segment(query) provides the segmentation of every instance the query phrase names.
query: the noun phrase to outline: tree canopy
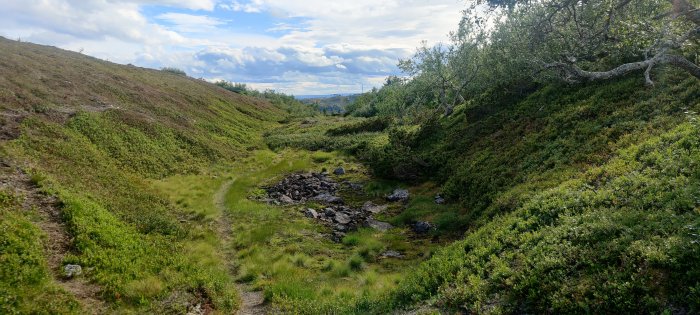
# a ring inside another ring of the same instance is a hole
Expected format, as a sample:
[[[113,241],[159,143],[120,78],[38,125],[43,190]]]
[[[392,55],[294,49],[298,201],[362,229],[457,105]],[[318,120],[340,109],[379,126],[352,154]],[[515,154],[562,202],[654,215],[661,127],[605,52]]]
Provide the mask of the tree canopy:
[[[653,86],[655,70],[663,66],[671,66],[699,79],[700,7],[697,0],[480,0],[469,2],[457,31],[451,34],[449,42],[430,47],[423,44],[412,58],[400,61],[399,65],[409,80],[402,84],[403,92],[384,93],[385,98],[391,95],[399,98],[391,102],[404,109],[402,113],[429,112],[451,114],[455,106],[469,101],[487,91],[502,88],[527,90],[528,85],[556,80],[574,84],[609,79],[633,73],[643,74],[646,85]],[[372,103],[361,97],[351,109],[360,109]],[[396,86],[387,85],[383,88],[396,90]]]

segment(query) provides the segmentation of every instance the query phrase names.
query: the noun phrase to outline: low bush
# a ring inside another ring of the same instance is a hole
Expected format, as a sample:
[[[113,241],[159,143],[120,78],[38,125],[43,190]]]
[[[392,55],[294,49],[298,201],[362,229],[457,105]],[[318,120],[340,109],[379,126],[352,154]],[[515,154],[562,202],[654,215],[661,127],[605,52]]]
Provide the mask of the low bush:
[[[437,298],[439,303],[468,312],[481,313],[545,312],[564,313],[651,313],[673,312],[679,309],[692,313],[700,310],[700,297],[698,289],[700,249],[693,233],[700,225],[697,213],[700,162],[700,126],[686,123],[666,133],[620,151],[617,157],[557,186],[534,195],[510,214],[498,218],[468,234],[465,239],[443,249],[404,280],[390,300],[395,306],[409,304],[429,298]]]
[[[186,72],[180,69],[172,67],[163,67],[165,68],[161,68],[161,71],[170,73],[181,76],[187,76]]]
[[[80,306],[73,296],[60,288],[54,283],[44,255],[44,245],[42,241],[46,238],[42,231],[24,215],[24,211],[12,202],[16,197],[8,193],[0,192],[0,197],[3,201],[0,205],[0,229],[2,236],[0,240],[0,314],[34,314],[41,313],[64,314],[80,314]]]
[[[327,130],[326,134],[330,136],[338,136],[345,135],[362,133],[367,132],[380,132],[386,130],[390,125],[390,119],[386,118],[374,117],[376,118],[370,118],[349,124],[343,125],[337,127],[333,127]]]

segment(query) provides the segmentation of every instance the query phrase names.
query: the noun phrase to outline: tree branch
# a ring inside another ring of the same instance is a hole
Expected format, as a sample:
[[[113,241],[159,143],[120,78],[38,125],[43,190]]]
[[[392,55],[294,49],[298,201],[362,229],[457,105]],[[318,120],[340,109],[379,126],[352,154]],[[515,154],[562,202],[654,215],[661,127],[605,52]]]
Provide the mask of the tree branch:
[[[689,20],[695,24],[700,26],[700,10],[692,5],[686,0],[667,0],[672,4],[674,13],[677,16],[685,16]]]
[[[598,72],[594,71],[589,71],[583,70],[574,65],[560,62],[545,64],[545,69],[557,69],[561,71],[565,74],[565,80],[571,82],[600,81],[622,76],[630,72],[645,69],[645,77],[647,84],[654,84],[650,77],[650,72],[653,67],[658,64],[671,64],[684,70],[700,80],[700,67],[682,56],[662,54],[643,61],[629,63],[621,65],[611,70]]]

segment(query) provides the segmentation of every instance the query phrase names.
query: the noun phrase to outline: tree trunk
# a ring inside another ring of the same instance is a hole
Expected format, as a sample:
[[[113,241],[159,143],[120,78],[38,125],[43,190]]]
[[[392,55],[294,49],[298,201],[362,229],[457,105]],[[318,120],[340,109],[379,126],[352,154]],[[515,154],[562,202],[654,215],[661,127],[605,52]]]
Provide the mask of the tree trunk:
[[[605,80],[621,76],[631,72],[645,69],[645,75],[648,86],[654,83],[650,79],[649,71],[656,65],[661,64],[671,64],[683,69],[700,80],[700,67],[681,56],[661,54],[650,59],[638,62],[634,62],[621,65],[609,71],[596,72],[583,70],[574,65],[558,62],[545,65],[545,68],[555,68],[565,72],[565,80],[570,82],[593,81]]]

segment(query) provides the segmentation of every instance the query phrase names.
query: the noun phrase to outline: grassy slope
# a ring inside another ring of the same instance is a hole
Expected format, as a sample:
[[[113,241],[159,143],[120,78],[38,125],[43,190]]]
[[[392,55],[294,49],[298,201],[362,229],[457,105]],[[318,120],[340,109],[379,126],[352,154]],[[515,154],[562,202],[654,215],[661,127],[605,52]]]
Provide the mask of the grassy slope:
[[[302,206],[275,207],[247,199],[262,183],[271,183],[287,172],[344,165],[349,173],[336,179],[366,182],[368,178],[362,166],[334,153],[323,157],[303,151],[292,154],[288,153],[277,156],[267,153],[256,158],[262,167],[255,171],[234,175],[236,180],[227,196],[228,212],[232,219],[232,230],[236,232],[232,243],[240,269],[240,281],[249,282],[255,287],[263,289],[267,300],[274,302],[283,312],[324,314],[333,313],[355,313],[353,301],[361,301],[395,287],[398,279],[402,278],[407,270],[425,257],[435,245],[431,245],[429,239],[414,239],[404,229],[394,229],[383,233],[370,229],[362,229],[348,234],[340,245],[332,242],[323,234],[330,234],[329,229],[310,220],[301,213]],[[346,190],[340,193],[348,203],[358,207],[365,201],[365,197]],[[401,259],[379,257],[386,250],[400,251],[405,257]],[[321,205],[310,202],[306,206],[321,209]]]
[[[403,139],[409,146],[400,148],[424,161],[429,166],[421,171],[441,181],[444,193],[463,208],[456,220],[464,229],[469,228],[466,238],[446,248],[411,275],[388,300],[392,303],[405,304],[428,299],[440,305],[476,312],[499,313],[586,313],[629,313],[698,311],[700,275],[697,233],[700,199],[696,188],[700,183],[698,128],[693,111],[700,107],[700,85],[695,78],[686,79],[667,72],[662,82],[652,89],[644,88],[638,77],[584,86],[547,86],[521,100],[481,99],[451,117]]]
[[[617,152],[617,156],[600,167],[593,167],[553,187],[534,194],[509,214],[501,216],[468,234],[466,238],[444,249],[403,282],[390,299],[393,303],[403,304],[432,298],[444,306],[463,308],[472,312],[503,313],[624,313],[697,312],[700,308],[700,242],[697,231],[700,227],[700,196],[697,191],[700,186],[700,127],[695,116],[691,121],[662,134]]]
[[[436,181],[444,195],[451,199],[453,207],[443,208],[418,195],[393,222],[399,223],[413,219],[428,219],[438,224],[438,233],[468,230],[465,238],[446,248],[410,273],[392,294],[375,300],[363,301],[357,305],[381,313],[393,308],[427,301],[440,307],[460,309],[475,313],[642,313],[698,311],[700,279],[698,233],[700,198],[696,188],[700,183],[698,129],[693,112],[700,110],[700,85],[696,79],[668,71],[654,88],[646,88],[638,77],[579,86],[548,85],[525,97],[511,98],[497,91],[458,109],[451,117],[423,125],[392,127],[382,142],[365,142],[360,137],[332,136],[318,130],[332,127],[284,127],[283,131],[271,134],[267,141],[295,147],[304,147],[306,137],[326,149],[342,149],[344,145],[365,158],[377,174],[419,174]],[[331,122],[337,127],[344,122]]]
[[[32,222],[34,213],[23,211],[21,207],[21,196],[17,196],[5,191],[0,191],[0,230],[2,234],[0,241],[0,313],[6,314],[21,313],[69,313],[76,312],[79,307],[78,302],[69,294],[64,291],[57,285],[53,281],[45,260],[42,241],[46,235]]]
[[[118,65],[58,49],[0,39],[0,118],[2,122],[1,159],[29,172],[36,183],[62,200],[64,218],[74,242],[65,263],[79,263],[84,267],[86,278],[102,287],[101,298],[122,310],[183,311],[189,303],[226,311],[236,309],[236,293],[224,264],[209,264],[207,258],[216,254],[214,245],[203,251],[194,250],[212,244],[211,216],[201,215],[171,200],[152,186],[150,180],[178,174],[200,173],[214,163],[225,164],[237,161],[259,145],[261,131],[284,117],[284,113],[265,102],[236,95],[205,82],[158,71]],[[2,260],[11,259],[13,252],[26,251],[36,264],[22,264],[18,272],[2,272],[2,289],[19,298],[16,309],[23,309],[34,303],[53,303],[56,308],[75,309],[68,298],[66,302],[41,299],[42,287],[52,280],[36,276],[37,282],[22,276],[37,266],[37,272],[50,273],[41,261],[39,232],[35,226],[20,230],[17,225],[32,226],[31,219],[14,220],[26,216],[18,207],[4,207],[2,221],[11,244],[3,244]]]

